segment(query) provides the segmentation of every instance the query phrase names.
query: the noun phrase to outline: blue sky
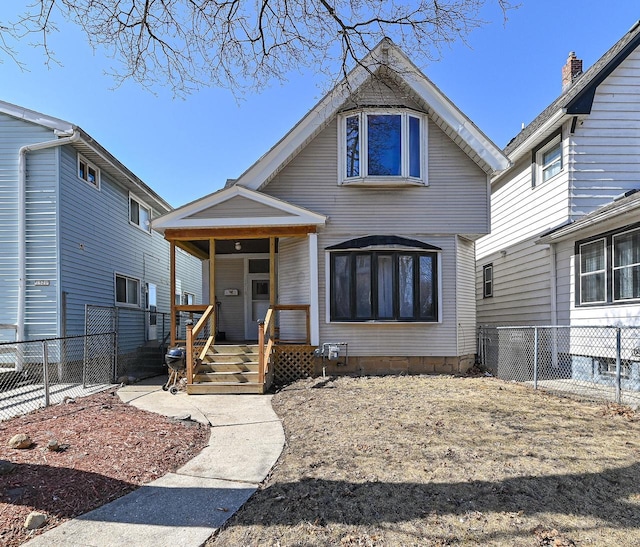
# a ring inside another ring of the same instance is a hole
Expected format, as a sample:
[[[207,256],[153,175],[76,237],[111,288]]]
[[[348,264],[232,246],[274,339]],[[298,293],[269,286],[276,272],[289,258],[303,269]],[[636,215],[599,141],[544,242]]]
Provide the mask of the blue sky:
[[[75,29],[61,26],[61,31],[51,38],[50,45],[63,65],[46,68],[42,54],[25,44],[21,51],[22,60],[28,64],[29,72],[23,72],[9,59],[0,56],[0,99],[75,123],[85,130],[170,203],[178,206],[219,189],[227,178],[236,178],[283,136],[319,99],[327,82],[325,77],[311,73],[291,74],[288,83],[273,85],[259,94],[246,96],[239,103],[228,90],[207,89],[182,99],[175,99],[167,89],[156,89],[156,96],[130,81],[114,90],[114,81],[103,73],[111,65],[100,51],[93,52]],[[458,43],[442,51],[442,60],[425,65],[421,59],[412,58],[436,85],[499,146],[503,147],[520,129],[522,123],[528,123],[561,93],[561,69],[570,51],[575,51],[587,69],[640,18],[637,0],[522,0],[520,8],[511,12],[505,25],[497,6],[488,6],[482,14],[489,24],[471,33],[466,44]],[[11,17],[17,9],[4,3],[0,8],[0,21]]]

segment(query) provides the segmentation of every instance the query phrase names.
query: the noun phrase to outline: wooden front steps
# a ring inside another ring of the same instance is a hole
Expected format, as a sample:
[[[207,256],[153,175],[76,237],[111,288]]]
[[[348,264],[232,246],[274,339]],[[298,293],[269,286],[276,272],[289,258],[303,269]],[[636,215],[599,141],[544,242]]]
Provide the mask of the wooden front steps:
[[[215,345],[207,354],[203,360],[197,367],[193,384],[187,384],[187,394],[221,394],[225,393],[246,394],[264,394],[264,386],[259,382],[258,363],[258,346],[250,344],[230,345],[224,345]]]

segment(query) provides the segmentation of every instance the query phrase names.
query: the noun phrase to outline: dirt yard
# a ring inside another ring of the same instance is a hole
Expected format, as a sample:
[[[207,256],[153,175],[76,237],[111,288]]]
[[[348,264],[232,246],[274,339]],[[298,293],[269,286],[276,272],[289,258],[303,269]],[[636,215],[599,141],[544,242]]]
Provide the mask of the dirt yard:
[[[178,468],[199,453],[209,440],[209,428],[193,422],[177,421],[124,404],[114,392],[106,392],[97,395],[81,398],[67,404],[51,406],[24,416],[0,423],[0,459],[13,463],[13,470],[0,475],[0,546],[17,546],[39,533],[102,505]],[[33,511],[44,513],[48,518],[46,526],[40,530],[30,532],[24,529],[25,518]],[[7,446],[8,440],[20,433],[28,434],[34,443],[30,449],[12,449]],[[50,440],[58,440],[59,451],[48,450]]]
[[[491,378],[461,378],[429,376],[301,380],[276,394],[272,402],[286,429],[287,447],[264,485],[214,538],[206,546],[448,546],[640,546],[640,414],[616,405],[592,404],[559,398]]]

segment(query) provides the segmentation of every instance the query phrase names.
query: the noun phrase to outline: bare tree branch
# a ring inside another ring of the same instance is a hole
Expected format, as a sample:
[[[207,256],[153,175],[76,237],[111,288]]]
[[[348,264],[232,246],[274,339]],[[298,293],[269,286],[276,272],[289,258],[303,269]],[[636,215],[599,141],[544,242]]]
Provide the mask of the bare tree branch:
[[[62,21],[77,25],[84,33],[90,46],[103,51],[115,61],[111,74],[118,83],[131,78],[149,89],[161,83],[180,96],[204,86],[228,87],[238,94],[267,85],[271,80],[284,81],[291,71],[307,67],[330,74],[334,79],[344,75],[384,37],[390,38],[417,59],[434,60],[439,58],[442,47],[457,40],[465,40],[471,31],[486,23],[480,17],[481,10],[487,3],[497,6],[505,18],[512,6],[508,0],[275,0],[98,0],[33,0],[23,14],[17,14],[13,20],[0,23],[0,60],[4,56],[19,64],[19,47],[28,36],[40,37],[37,42],[48,61],[56,60],[50,44]]]

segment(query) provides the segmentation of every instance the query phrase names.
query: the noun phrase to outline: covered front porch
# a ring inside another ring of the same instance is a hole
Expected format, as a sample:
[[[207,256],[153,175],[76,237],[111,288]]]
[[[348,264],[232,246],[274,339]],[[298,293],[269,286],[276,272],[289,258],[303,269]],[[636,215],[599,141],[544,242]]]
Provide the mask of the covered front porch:
[[[314,370],[313,352],[319,344],[319,311],[317,230],[326,218],[257,193],[232,187],[209,197],[209,202],[181,218],[169,218],[174,212],[154,222],[154,228],[163,232],[170,245],[170,284],[175,297],[171,311],[171,344],[186,347],[187,393],[265,393],[275,381],[280,382],[312,374]],[[180,280],[176,278],[176,264],[182,252],[198,257],[203,263],[203,282],[202,301],[198,302],[181,292]],[[229,217],[229,206],[225,209],[227,216],[222,215],[222,205],[230,202],[244,210],[242,218]],[[259,215],[247,216],[247,207],[255,208],[269,206],[269,216]]]

